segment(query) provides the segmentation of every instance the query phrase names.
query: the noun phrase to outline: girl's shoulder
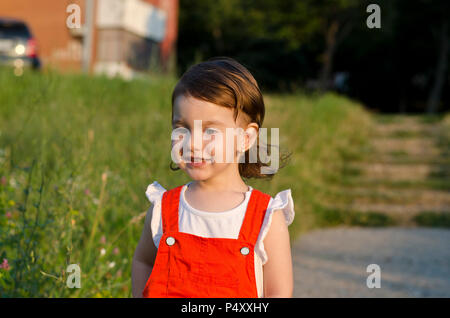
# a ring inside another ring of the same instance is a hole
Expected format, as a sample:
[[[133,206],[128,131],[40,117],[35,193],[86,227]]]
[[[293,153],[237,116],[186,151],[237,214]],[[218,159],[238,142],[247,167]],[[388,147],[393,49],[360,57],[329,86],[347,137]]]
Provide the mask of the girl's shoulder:
[[[267,209],[266,216],[270,216],[275,212],[281,210],[283,212],[285,219],[287,225],[290,225],[293,221],[295,215],[293,198],[292,197],[291,189],[287,189],[279,192],[273,197],[272,197],[270,201]]]
[[[175,189],[176,188],[184,186],[185,184],[172,188],[168,188],[168,189],[164,188],[160,183],[155,180],[150,184],[148,185],[146,190],[145,192],[146,196],[151,203],[154,204],[158,203],[162,200],[162,196],[164,192]]]
[[[255,248],[256,253],[260,256],[263,265],[267,262],[268,258],[264,245],[264,240],[268,233],[271,226],[274,213],[275,213],[281,210],[285,220],[286,226],[288,226],[293,222],[295,214],[294,207],[294,203],[292,198],[291,189],[287,189],[277,193],[273,198],[272,196],[267,207],[264,218],[257,241]]]
[[[166,189],[160,184],[156,181],[154,181],[154,182],[148,185],[146,190],[145,192],[146,196],[150,202],[154,204],[159,201],[160,201],[163,194],[163,193],[168,190]]]

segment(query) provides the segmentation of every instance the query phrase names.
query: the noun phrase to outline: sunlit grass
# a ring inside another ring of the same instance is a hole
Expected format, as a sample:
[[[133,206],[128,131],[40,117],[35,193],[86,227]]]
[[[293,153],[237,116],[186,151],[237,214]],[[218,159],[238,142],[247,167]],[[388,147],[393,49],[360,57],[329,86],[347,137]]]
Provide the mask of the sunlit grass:
[[[141,79],[128,82],[118,79],[72,75],[26,73],[21,77],[14,77],[9,70],[0,70],[0,228],[0,260],[7,259],[11,268],[0,276],[0,295],[4,297],[20,296],[65,297],[129,297],[131,293],[131,259],[142,229],[145,212],[150,205],[144,193],[148,184],[156,180],[167,189],[190,181],[182,171],[170,171],[170,96],[176,80],[172,78]],[[326,172],[342,170],[344,158],[359,157],[358,150],[366,145],[372,119],[360,105],[340,96],[329,94],[323,96],[287,95],[265,95],[267,107],[264,128],[280,127],[281,150],[293,152],[290,163],[278,172],[272,181],[248,180],[249,184],[273,196],[278,192],[291,188],[297,215],[290,229],[292,239],[302,232],[318,226],[333,225],[340,222],[361,223],[387,223],[378,217],[349,216],[318,212],[316,201],[326,185]],[[80,264],[82,275],[82,289],[70,289],[66,287],[67,266],[74,263]]]

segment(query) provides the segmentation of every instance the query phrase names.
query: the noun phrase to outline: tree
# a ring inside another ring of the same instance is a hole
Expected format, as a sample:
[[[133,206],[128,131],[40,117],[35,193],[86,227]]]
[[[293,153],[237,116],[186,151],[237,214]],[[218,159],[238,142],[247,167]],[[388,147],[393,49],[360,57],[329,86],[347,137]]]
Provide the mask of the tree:
[[[434,83],[430,92],[427,104],[427,113],[431,114],[435,113],[438,109],[441,98],[444,85],[445,81],[445,75],[447,72],[448,67],[449,45],[450,40],[449,35],[449,24],[447,20],[441,20],[441,27],[439,39],[439,49],[438,56],[439,56],[435,72]]]
[[[321,91],[328,90],[331,86],[331,76],[333,69],[333,62],[337,48],[350,33],[355,23],[356,17],[358,17],[358,2],[354,0],[341,0],[339,1],[321,1],[315,2],[315,5],[319,7],[321,15],[317,18],[321,19],[323,37],[325,41],[325,48],[323,53],[321,56],[322,68],[321,68],[319,81],[320,85],[319,87]]]

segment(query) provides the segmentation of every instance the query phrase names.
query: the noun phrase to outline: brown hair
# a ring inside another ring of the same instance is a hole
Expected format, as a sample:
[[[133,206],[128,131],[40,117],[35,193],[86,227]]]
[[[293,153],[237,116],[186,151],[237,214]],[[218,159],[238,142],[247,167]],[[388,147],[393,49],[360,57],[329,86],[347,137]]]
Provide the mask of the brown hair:
[[[214,57],[190,67],[182,76],[175,87],[172,96],[172,119],[173,117],[173,108],[175,100],[178,96],[189,96],[218,105],[234,109],[234,119],[236,122],[239,112],[243,112],[246,116],[249,122],[257,123],[259,128],[262,126],[265,113],[265,107],[263,97],[255,79],[249,71],[242,65],[232,58],[226,57]],[[249,149],[245,154],[245,161],[239,164],[239,172],[242,178],[264,178],[271,179],[274,174],[261,174],[261,167],[271,165],[261,162],[258,155],[257,162],[253,163],[249,162]],[[285,155],[280,155],[280,168],[284,167],[287,159],[291,154]],[[260,148],[259,141],[259,132],[256,142],[256,147]],[[172,168],[172,161],[169,167],[173,170],[177,170],[180,168]],[[271,146],[267,145],[269,150]],[[259,154],[259,148],[256,153]]]

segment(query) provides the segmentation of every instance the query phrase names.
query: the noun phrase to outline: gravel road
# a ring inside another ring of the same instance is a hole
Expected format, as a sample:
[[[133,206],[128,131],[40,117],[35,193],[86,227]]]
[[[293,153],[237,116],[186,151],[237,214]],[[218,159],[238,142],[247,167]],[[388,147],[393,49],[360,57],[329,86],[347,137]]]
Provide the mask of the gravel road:
[[[425,228],[376,228],[340,227],[336,228],[316,230],[302,235],[292,246],[295,285],[294,290],[294,297],[450,297],[450,230]],[[381,283],[380,288],[368,288],[366,284],[367,277],[372,273],[365,270],[369,264],[376,264],[380,266],[381,272]]]

